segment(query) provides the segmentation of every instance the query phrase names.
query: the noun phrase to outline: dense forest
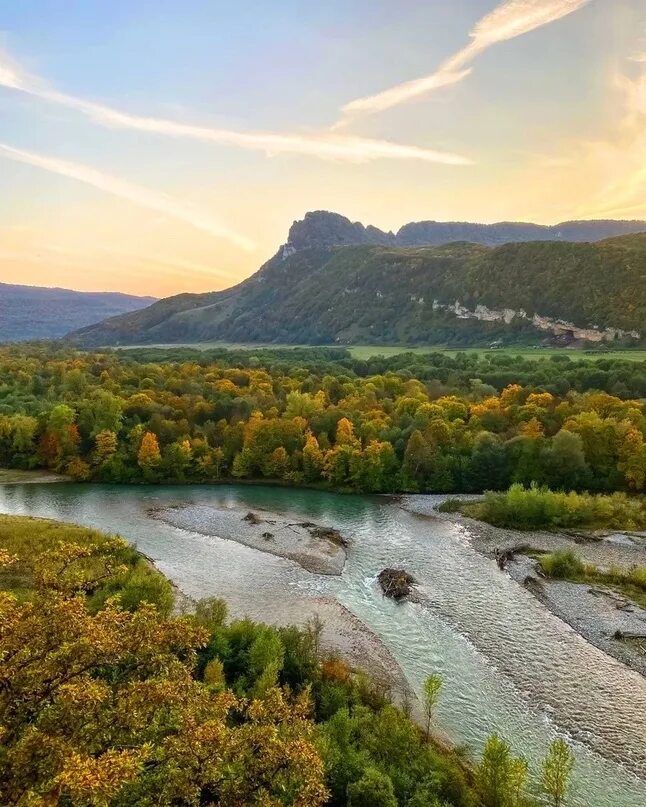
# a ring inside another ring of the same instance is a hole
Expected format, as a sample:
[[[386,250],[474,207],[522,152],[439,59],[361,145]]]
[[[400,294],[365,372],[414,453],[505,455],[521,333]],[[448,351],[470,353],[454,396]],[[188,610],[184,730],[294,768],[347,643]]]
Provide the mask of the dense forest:
[[[646,405],[636,397],[621,396],[625,368],[555,362],[538,363],[535,384],[515,383],[525,373],[522,364],[499,367],[496,386],[476,374],[494,359],[429,357],[430,367],[417,378],[395,358],[393,368],[371,373],[372,364],[358,363],[315,352],[308,367],[306,352],[276,359],[276,366],[263,367],[260,356],[247,356],[247,367],[236,363],[237,356],[177,362],[124,352],[87,354],[53,347],[3,348],[0,355],[0,465],[21,469],[47,468],[71,475],[74,479],[113,482],[168,482],[260,479],[364,492],[505,490],[511,483],[540,483],[556,490],[643,491],[646,480]],[[595,381],[612,378],[617,394],[597,391]],[[633,380],[626,384],[643,383],[644,366],[633,364]],[[425,357],[410,357],[416,367]],[[540,385],[541,373],[551,380]]]
[[[570,322],[581,328],[616,328],[640,333],[646,321],[646,232],[594,243],[536,242],[508,244],[493,248],[463,242],[431,247],[346,246],[279,253],[247,280],[225,291],[196,295],[183,294],[160,301],[144,310],[116,317],[72,334],[72,339],[84,346],[154,343],[185,343],[211,341],[322,344],[485,344],[502,338],[508,344],[539,342],[547,334],[534,328],[530,319],[516,317],[509,322],[460,318],[441,307],[458,303],[473,312],[478,304],[497,310],[508,309]]]
[[[0,801],[4,804],[122,807],[196,807],[203,805],[262,807],[527,807],[536,803],[527,792],[539,790],[550,805],[564,805],[574,758],[566,742],[555,739],[540,768],[531,772],[525,758],[515,756],[502,737],[491,735],[479,760],[437,745],[429,731],[443,681],[430,674],[423,695],[425,731],[411,720],[409,708],[397,708],[390,700],[388,690],[321,648],[319,623],[277,629],[245,620],[228,622],[226,605],[218,599],[199,602],[190,615],[174,616],[171,586],[120,539],[75,526],[36,519],[0,516],[0,726]]]

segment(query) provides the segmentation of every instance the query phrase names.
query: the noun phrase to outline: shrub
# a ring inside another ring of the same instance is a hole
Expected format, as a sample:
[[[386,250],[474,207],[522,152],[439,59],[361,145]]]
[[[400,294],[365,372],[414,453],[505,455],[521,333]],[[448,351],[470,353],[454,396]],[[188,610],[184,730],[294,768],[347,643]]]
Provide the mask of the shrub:
[[[553,553],[541,556],[539,560],[539,564],[544,573],[549,577],[560,579],[574,579],[583,577],[586,571],[585,566],[573,551],[569,550],[560,550]]]

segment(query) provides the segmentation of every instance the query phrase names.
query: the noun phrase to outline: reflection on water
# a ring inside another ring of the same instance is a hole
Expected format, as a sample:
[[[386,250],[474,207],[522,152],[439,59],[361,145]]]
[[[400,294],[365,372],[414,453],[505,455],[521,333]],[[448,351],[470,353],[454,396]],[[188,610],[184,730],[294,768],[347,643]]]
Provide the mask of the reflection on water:
[[[457,742],[468,744],[477,752],[486,736],[496,729],[536,765],[556,729],[568,733],[578,748],[573,804],[588,807],[642,807],[646,802],[646,681],[586,642],[489,561],[473,551],[463,527],[409,513],[384,499],[248,486],[196,487],[149,487],[58,485],[0,485],[0,511],[62,519],[122,534],[158,563],[159,567],[190,596],[222,595],[229,601],[232,613],[260,618],[277,612],[289,614],[304,594],[332,594],[373,629],[396,656],[410,681],[418,688],[430,670],[439,672],[446,681],[437,715],[438,724]],[[275,510],[340,529],[351,541],[344,575],[334,578],[311,575],[291,562],[225,540],[180,530],[151,518],[147,511],[154,506],[195,504]],[[407,568],[417,579],[426,604],[397,604],[381,596],[374,582],[378,572],[388,564]]]

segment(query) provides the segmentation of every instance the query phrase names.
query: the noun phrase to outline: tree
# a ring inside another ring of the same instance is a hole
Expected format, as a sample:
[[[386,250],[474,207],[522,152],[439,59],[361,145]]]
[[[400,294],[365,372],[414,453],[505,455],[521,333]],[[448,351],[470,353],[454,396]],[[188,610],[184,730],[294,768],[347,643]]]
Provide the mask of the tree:
[[[143,436],[137,455],[139,465],[144,469],[150,469],[157,465],[161,459],[159,444],[155,434],[148,431]]]
[[[424,710],[426,718],[426,734],[427,740],[430,739],[430,729],[433,713],[439,699],[439,695],[443,684],[442,677],[438,674],[432,674],[424,681]]]
[[[94,439],[95,443],[95,449],[94,454],[96,462],[100,464],[106,460],[116,452],[118,445],[118,439],[116,433],[110,430],[102,430],[96,434]]]
[[[570,747],[563,739],[557,738],[552,743],[548,754],[543,762],[541,782],[543,792],[549,797],[552,807],[561,807],[564,803],[569,787],[571,774],[574,764],[574,756]]]
[[[486,490],[502,490],[508,487],[510,479],[510,471],[508,457],[503,444],[497,436],[485,431],[478,435],[474,444],[468,473],[472,489],[479,492]]]
[[[306,441],[303,450],[303,470],[306,481],[311,482],[320,480],[324,462],[324,457],[319,445],[317,438],[309,431],[306,436]]]
[[[412,480],[423,484],[425,477],[429,471],[432,460],[433,454],[432,448],[424,437],[420,430],[415,429],[411,434],[408,441],[404,455],[403,466],[405,472]]]
[[[352,422],[344,417],[338,421],[336,433],[336,439],[335,441],[337,445],[357,445],[357,440],[355,436]]]
[[[394,791],[392,782],[389,776],[372,767],[368,767],[359,780],[350,784],[347,790],[348,803],[349,807],[397,807],[398,803]]]
[[[194,669],[198,649],[204,646],[209,634],[189,617],[163,618],[152,604],[142,603],[131,611],[123,610],[115,597],[96,613],[90,613],[85,594],[95,589],[104,575],[119,577],[119,553],[124,551],[123,542],[109,541],[98,548],[68,543],[40,556],[33,566],[35,590],[29,601],[21,602],[7,592],[0,593],[0,722],[3,732],[0,760],[0,804],[64,804],[70,807],[106,806],[217,804],[224,807],[280,805],[318,807],[326,800],[322,763],[316,751],[307,693],[292,699],[274,687],[253,701],[241,700],[222,687],[222,677],[215,666],[209,669],[207,685],[195,680]]]
[[[589,474],[589,469],[585,457],[583,441],[580,435],[571,431],[560,430],[551,440],[547,449],[544,453],[543,462],[545,470],[546,481],[552,489],[573,490],[583,487]]]
[[[488,739],[485,745],[482,758],[476,770],[476,780],[483,807],[509,807],[514,804],[514,767],[509,744],[497,735],[493,733]]]
[[[12,443],[13,447],[16,451],[21,453],[30,451],[33,447],[33,442],[38,426],[38,422],[35,418],[23,415],[15,415],[11,420],[11,424],[13,432],[13,438]]]

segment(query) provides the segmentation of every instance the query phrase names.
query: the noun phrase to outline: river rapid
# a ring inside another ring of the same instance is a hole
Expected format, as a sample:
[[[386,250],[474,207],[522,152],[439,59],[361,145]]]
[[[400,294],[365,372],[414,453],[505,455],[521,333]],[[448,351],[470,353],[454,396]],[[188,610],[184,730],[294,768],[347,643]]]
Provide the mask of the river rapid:
[[[534,775],[551,739],[559,732],[572,740],[577,757],[570,803],[576,807],[644,807],[646,803],[646,680],[588,643],[488,559],[473,549],[466,526],[419,513],[420,496],[399,502],[382,497],[346,496],[307,490],[243,486],[132,487],[64,484],[0,484],[0,512],[53,518],[123,535],[154,562],[189,597],[220,596],[228,601],[232,615],[287,622],[307,597],[334,597],[378,636],[401,666],[408,681],[419,692],[425,676],[437,671],[445,681],[435,723],[454,743],[467,744],[477,755],[487,736],[495,730],[512,744],[515,752],[527,755]],[[196,507],[261,509],[335,528],[350,540],[342,576],[314,575],[293,562],[210,534],[207,525],[199,533],[178,528],[154,518],[151,512],[166,507]],[[420,603],[395,603],[382,596],[374,578],[385,566],[405,567],[419,582]]]

